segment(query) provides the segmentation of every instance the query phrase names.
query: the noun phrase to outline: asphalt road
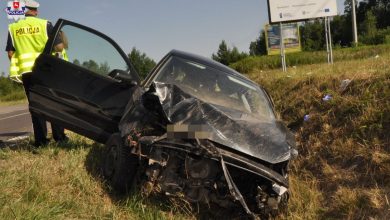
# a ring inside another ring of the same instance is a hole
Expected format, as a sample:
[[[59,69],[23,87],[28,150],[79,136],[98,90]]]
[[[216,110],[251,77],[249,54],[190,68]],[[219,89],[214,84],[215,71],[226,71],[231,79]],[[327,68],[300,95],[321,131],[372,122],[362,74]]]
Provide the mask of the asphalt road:
[[[0,106],[0,144],[5,142],[10,141],[28,136],[32,133],[32,126],[31,117],[28,108],[28,104],[18,104],[20,105],[8,106]]]

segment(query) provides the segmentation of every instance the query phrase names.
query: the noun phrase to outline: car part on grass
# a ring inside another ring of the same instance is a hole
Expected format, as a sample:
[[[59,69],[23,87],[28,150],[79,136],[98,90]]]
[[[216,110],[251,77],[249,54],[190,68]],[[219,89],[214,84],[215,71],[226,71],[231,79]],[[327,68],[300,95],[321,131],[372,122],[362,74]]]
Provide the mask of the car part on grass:
[[[348,79],[344,79],[346,80],[342,80],[340,84],[339,89],[340,93],[344,93],[350,85],[352,82],[352,80]]]

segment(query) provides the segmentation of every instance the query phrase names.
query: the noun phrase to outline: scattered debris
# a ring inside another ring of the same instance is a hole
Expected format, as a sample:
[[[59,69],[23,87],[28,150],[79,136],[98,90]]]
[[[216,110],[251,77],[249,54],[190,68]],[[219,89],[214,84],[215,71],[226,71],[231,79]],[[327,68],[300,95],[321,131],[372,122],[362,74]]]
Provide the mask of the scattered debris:
[[[353,80],[347,79],[343,80],[342,80],[339,88],[341,93],[343,93],[348,87],[352,81]]]
[[[331,100],[332,98],[333,97],[329,94],[327,94],[327,96],[326,94],[322,100],[326,102]]]
[[[304,116],[304,121],[306,122],[310,120],[310,115],[308,114]]]

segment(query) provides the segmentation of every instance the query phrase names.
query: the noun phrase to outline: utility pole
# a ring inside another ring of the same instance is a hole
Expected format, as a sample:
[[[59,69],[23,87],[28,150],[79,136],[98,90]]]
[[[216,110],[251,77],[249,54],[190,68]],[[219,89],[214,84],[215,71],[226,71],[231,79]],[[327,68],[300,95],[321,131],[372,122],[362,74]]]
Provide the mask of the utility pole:
[[[355,0],[352,0],[352,16],[353,32],[353,38],[355,46],[359,45],[358,44],[358,37],[357,30],[356,13],[356,7]]]

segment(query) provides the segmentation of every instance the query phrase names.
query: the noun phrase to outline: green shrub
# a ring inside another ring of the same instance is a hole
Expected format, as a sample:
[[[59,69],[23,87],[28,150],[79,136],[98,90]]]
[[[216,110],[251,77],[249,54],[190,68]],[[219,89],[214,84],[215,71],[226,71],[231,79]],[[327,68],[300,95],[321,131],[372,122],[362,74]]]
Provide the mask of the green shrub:
[[[351,48],[347,48],[335,49],[333,52],[335,61],[341,61],[357,59],[363,59],[373,57],[382,54],[386,52],[390,49],[390,45],[378,45],[376,46],[364,46]],[[260,70],[271,69],[276,69],[281,67],[281,60],[279,55],[272,56],[251,56],[229,66],[241,73],[247,73],[251,71],[256,69]],[[317,51],[315,52],[303,52],[288,54],[286,56],[287,66],[293,66],[311,64],[323,63],[327,61],[327,51]]]
[[[359,36],[360,42],[366,45],[374,45],[385,44],[389,44],[390,42],[390,28],[386,28],[388,29],[384,29],[378,30],[375,34],[367,35],[363,35]]]
[[[13,101],[17,101],[25,99],[26,97],[24,90],[17,90],[17,91],[9,93],[10,94],[0,97],[0,101],[9,102]]]
[[[22,85],[12,81],[6,77],[0,76],[0,101],[17,101],[26,98],[25,94],[24,93],[24,89]]]
[[[390,44],[390,34],[388,35],[386,35],[385,40],[385,44]]]

